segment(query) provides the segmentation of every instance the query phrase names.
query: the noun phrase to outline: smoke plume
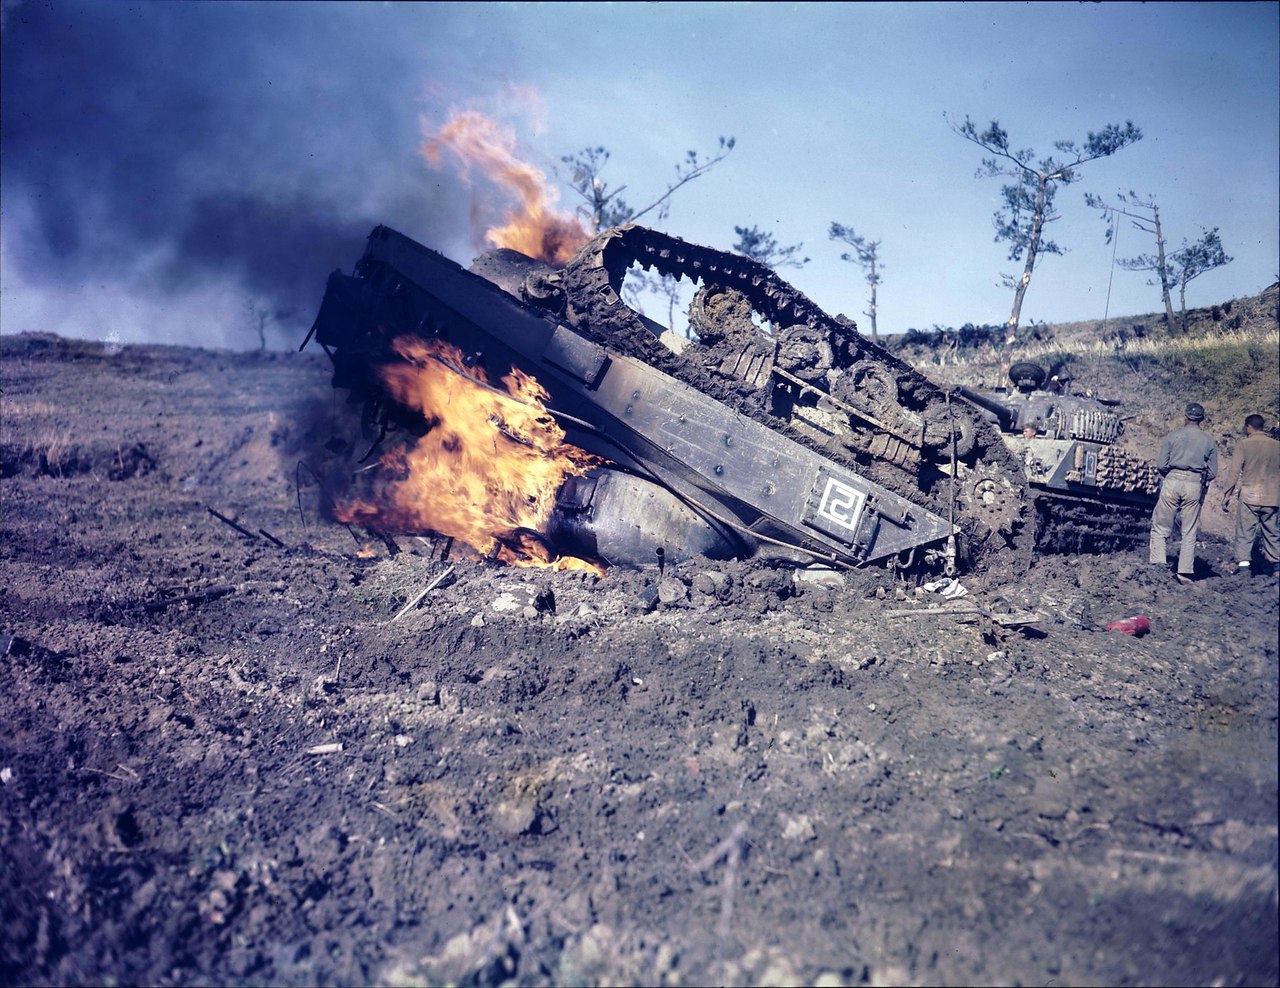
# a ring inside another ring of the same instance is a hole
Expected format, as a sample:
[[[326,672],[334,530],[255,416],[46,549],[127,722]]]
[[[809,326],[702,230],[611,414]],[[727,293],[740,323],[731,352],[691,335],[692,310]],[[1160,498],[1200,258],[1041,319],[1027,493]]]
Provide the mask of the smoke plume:
[[[264,314],[275,346],[296,344],[313,318],[329,271],[352,267],[372,226],[385,221],[450,254],[466,239],[465,197],[450,176],[430,173],[416,155],[423,69],[403,43],[370,50],[368,42],[394,27],[374,5],[5,2],[1,72],[2,123],[4,310],[6,331],[41,330],[85,337],[120,332],[129,337],[206,346],[257,346],[257,332],[245,312]]]

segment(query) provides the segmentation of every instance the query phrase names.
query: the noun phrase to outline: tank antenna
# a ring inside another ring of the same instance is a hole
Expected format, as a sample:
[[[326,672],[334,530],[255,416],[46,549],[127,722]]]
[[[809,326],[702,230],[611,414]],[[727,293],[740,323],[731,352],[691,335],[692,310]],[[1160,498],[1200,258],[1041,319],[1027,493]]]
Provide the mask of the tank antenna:
[[[1105,339],[1106,329],[1109,313],[1109,308],[1120,229],[1120,223],[1117,216],[1114,212],[1112,215],[1114,222],[1113,252],[1109,271],[1108,286],[1104,307],[1104,316],[1100,336],[1100,342]],[[1098,376],[1098,350],[1095,348],[1092,372],[1093,385],[1095,392],[1099,385]]]

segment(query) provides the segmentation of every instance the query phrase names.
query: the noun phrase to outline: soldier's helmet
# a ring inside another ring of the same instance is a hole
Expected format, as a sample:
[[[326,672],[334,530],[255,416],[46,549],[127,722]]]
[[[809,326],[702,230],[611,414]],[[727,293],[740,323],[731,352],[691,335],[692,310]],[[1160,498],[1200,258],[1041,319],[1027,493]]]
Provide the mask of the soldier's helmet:
[[[1205,412],[1201,404],[1195,402],[1191,402],[1186,405],[1184,414],[1186,419],[1195,422],[1202,421],[1205,417]]]

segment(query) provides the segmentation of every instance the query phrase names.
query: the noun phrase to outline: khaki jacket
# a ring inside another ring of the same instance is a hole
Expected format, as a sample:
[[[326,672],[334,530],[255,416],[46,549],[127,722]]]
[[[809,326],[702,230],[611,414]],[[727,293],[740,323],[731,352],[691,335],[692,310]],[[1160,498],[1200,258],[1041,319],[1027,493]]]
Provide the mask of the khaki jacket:
[[[1237,447],[1235,458],[1238,466],[1225,492],[1226,497],[1237,496],[1245,503],[1256,506],[1280,506],[1280,443],[1258,432],[1248,435]]]

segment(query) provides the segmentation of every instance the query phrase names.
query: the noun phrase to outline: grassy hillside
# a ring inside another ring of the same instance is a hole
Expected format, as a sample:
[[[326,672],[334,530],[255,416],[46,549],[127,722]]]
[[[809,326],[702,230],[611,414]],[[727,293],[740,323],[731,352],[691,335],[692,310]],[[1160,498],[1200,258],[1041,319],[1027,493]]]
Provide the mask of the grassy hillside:
[[[1148,315],[1062,324],[1035,324],[1020,328],[1013,359],[1038,362],[1054,372],[1067,367],[1078,386],[1124,402],[1130,437],[1141,440],[1162,435],[1170,423],[1179,421],[1185,402],[1195,399],[1205,406],[1210,431],[1230,446],[1246,414],[1263,413],[1271,430],[1280,418],[1280,326],[1276,317],[1280,285],[1273,285],[1258,296],[1227,301],[1219,305],[1190,311],[1187,332],[1176,326],[1171,331],[1161,313]],[[969,325],[954,330],[914,331],[888,340],[889,348],[943,386],[962,384],[983,389],[1005,385],[999,379],[1000,352],[1004,327]]]

